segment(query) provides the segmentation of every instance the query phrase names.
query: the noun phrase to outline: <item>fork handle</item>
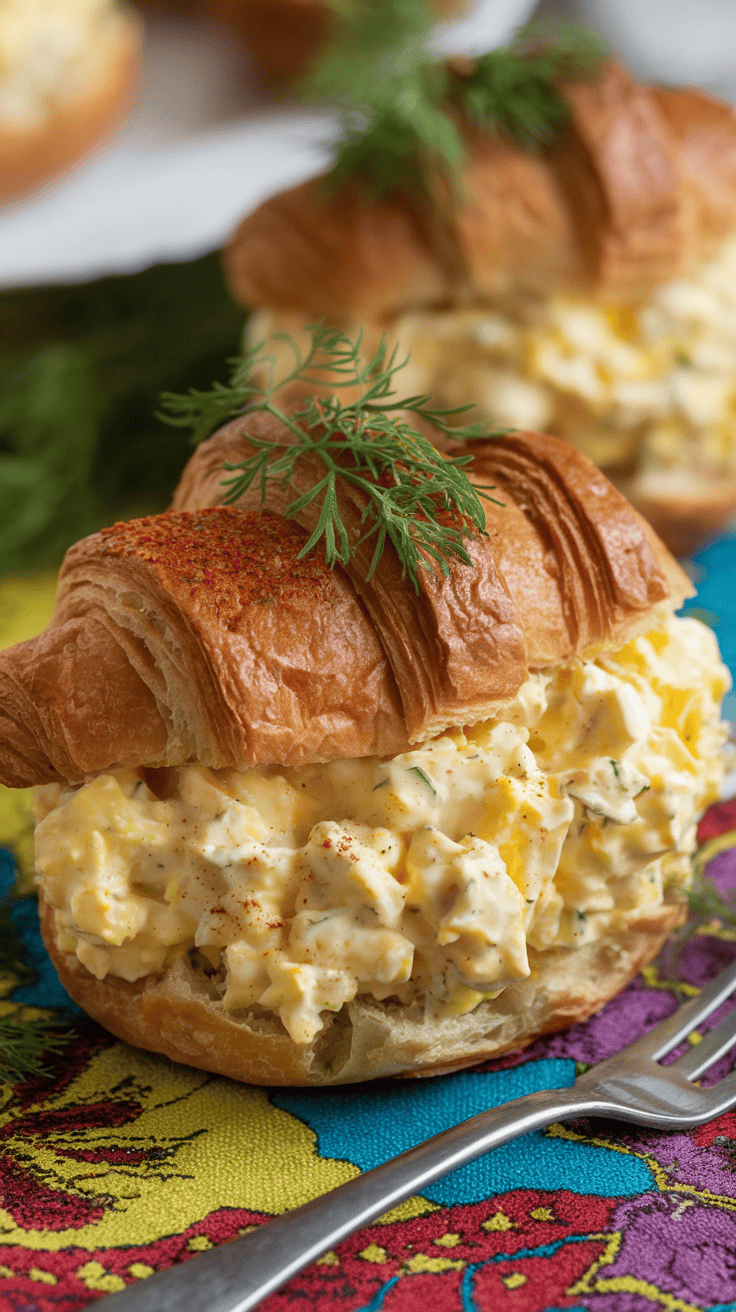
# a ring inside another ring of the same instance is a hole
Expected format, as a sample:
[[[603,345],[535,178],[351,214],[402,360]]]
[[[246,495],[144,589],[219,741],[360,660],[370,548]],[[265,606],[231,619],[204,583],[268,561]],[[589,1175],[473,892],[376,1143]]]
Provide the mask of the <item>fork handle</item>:
[[[302,1206],[265,1223],[248,1234],[161,1273],[142,1280],[105,1300],[105,1312],[120,1312],[202,1312],[247,1312],[292,1276],[350,1235],[441,1177],[510,1140],[563,1119],[602,1111],[602,1104],[574,1086],[568,1089],[540,1090],[484,1112],[432,1138]]]

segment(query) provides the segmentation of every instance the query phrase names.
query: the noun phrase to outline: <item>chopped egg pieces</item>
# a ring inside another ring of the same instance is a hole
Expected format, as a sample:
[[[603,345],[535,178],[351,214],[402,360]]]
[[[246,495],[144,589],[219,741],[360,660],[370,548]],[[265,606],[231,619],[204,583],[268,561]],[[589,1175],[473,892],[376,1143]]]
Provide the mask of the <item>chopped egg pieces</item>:
[[[53,908],[58,944],[100,979],[111,973],[131,981],[162,970],[180,953],[193,953],[230,1011],[256,1006],[276,1014],[296,1043],[310,1044],[327,1017],[359,995],[421,1004],[438,1014],[462,1013],[530,973],[534,953],[592,942],[661,903],[666,886],[686,884],[698,815],[717,795],[724,769],[719,705],[729,681],[711,632],[697,621],[663,614],[657,626],[619,650],[557,670],[535,673],[497,719],[442,735],[390,760],[342,760],[290,769],[213,770],[197,765],[98,776],[79,788],[50,784],[38,790],[37,870],[45,898]]]

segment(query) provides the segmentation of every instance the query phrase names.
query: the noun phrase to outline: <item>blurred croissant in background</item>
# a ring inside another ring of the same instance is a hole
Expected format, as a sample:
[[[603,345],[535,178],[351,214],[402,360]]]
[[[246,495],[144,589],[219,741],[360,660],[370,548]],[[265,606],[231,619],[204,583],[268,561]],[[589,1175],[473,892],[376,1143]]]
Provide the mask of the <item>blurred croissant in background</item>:
[[[406,160],[405,178],[379,190],[375,178],[388,169],[387,133],[349,139],[332,173],[272,197],[243,220],[225,252],[226,271],[234,297],[254,311],[248,328],[252,343],[284,330],[293,336],[318,317],[351,332],[361,327],[366,358],[384,337],[412,362],[399,384],[406,393],[427,393],[446,407],[472,402],[501,426],[550,430],[583,450],[619,487],[676,553],[688,552],[728,524],[736,508],[736,113],[731,105],[699,90],[644,86],[613,60],[581,78],[554,80],[546,89],[565,109],[547,139],[529,143],[482,121],[474,106],[497,95],[492,63],[453,60],[444,112],[462,139],[454,202],[448,203],[447,173],[438,168],[419,180],[420,150]],[[360,146],[364,154],[351,175],[345,163]],[[528,99],[540,85],[530,63]],[[515,65],[516,84],[524,90],[522,64]]]
[[[290,81],[306,71],[327,41],[333,29],[333,12],[327,0],[145,0],[146,6],[155,11],[167,11],[207,17],[237,35],[250,55],[253,74],[267,82],[281,83]],[[431,0],[430,8],[441,18],[463,13],[467,6],[465,0]]]
[[[0,203],[15,200],[58,177],[112,133],[134,103],[138,87],[142,28],[131,7],[113,0],[4,0],[0,8]]]

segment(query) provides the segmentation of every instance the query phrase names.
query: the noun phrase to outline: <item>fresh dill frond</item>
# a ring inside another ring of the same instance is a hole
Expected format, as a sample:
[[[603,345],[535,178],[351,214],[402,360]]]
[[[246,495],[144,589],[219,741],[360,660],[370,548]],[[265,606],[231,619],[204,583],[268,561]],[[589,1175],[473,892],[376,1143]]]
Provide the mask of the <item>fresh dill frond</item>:
[[[3,1010],[0,1016],[0,1080],[18,1079],[28,1075],[42,1075],[47,1072],[43,1057],[62,1051],[69,1037],[62,1029],[67,1024],[62,1017],[52,1012],[3,1000]],[[0,992],[5,994],[21,985],[33,982],[34,974],[27,964],[23,941],[14,924],[11,914],[15,899],[12,893],[0,899]]]
[[[329,189],[337,189],[353,176],[360,175],[376,196],[397,188],[430,191],[436,171],[447,171],[450,177],[463,156],[461,136],[442,104],[449,83],[444,64],[428,59],[426,47],[436,17],[425,0],[365,0],[338,9],[332,40],[309,77],[300,84],[301,95],[334,104],[341,118],[340,139],[326,181]]]
[[[694,854],[692,883],[685,891],[688,913],[687,920],[672,934],[668,947],[668,968],[674,979],[679,976],[681,954],[687,943],[696,936],[727,931],[730,937],[736,929],[736,893],[724,896],[715,883],[707,874],[707,867],[713,858],[732,847],[736,833],[726,833],[711,839],[703,844]]]
[[[332,0],[333,18],[331,36],[309,74],[297,84],[297,91],[308,98],[319,99],[352,109],[355,105],[373,103],[378,96],[388,100],[407,85],[427,64],[426,47],[437,15],[424,0]]]
[[[236,363],[229,385],[218,384],[209,392],[190,391],[186,396],[167,394],[162,397],[162,417],[176,426],[192,427],[195,440],[201,440],[226,420],[259,412],[270,413],[286,427],[290,437],[279,443],[246,434],[253,453],[241,463],[224,466],[229,473],[227,503],[235,502],[255,484],[264,503],[267,482],[274,479],[287,488],[293,481],[298,462],[305,453],[318,457],[325,469],[323,478],[286,507],[285,515],[292,518],[311,505],[319,508],[317,523],[299,556],[304,556],[323,539],[328,566],[347,563],[363,542],[375,540],[367,579],[371,579],[388,541],[396,550],[403,572],[418,591],[420,570],[438,568],[447,576],[450,558],[471,563],[463,540],[473,532],[485,533],[485,515],[481,499],[494,489],[472,485],[465,471],[471,456],[446,457],[408,421],[411,415],[451,438],[472,440],[497,433],[486,421],[457,425],[457,419],[472,407],[439,408],[425,395],[398,397],[392,382],[405,363],[382,344],[367,364],[361,360],[361,339],[353,340],[341,331],[314,324],[310,325],[311,345],[304,355],[288,335],[274,335],[292,349],[295,363],[287,377],[275,378],[274,363],[262,342]],[[339,509],[338,481],[357,487],[365,496],[362,536],[351,542]],[[283,410],[278,399],[281,390],[298,383],[322,393],[307,397],[296,411]],[[352,400],[340,400],[338,389],[350,387]]]
[[[598,37],[580,24],[560,25],[532,24],[520,31],[509,44],[463,64],[460,60],[450,73],[448,98],[459,106],[470,123],[484,131],[505,137],[527,151],[536,152],[553,142],[569,117],[569,106],[558,88],[558,83],[565,78],[588,78],[596,76],[606,55],[606,48]]]
[[[521,30],[508,45],[476,58],[445,61],[428,52],[428,39],[436,17],[425,0],[367,0],[341,6],[330,45],[308,78],[298,88],[307,98],[316,98],[336,106],[341,124],[326,182],[334,190],[358,175],[376,196],[395,189],[430,198],[442,208],[461,196],[460,168],[465,151],[464,130],[468,126],[504,136],[525,149],[537,152],[554,141],[570,111],[556,84],[563,78],[596,76],[606,52],[602,42],[582,25],[536,22]]]
[[[433,103],[421,84],[407,88],[391,103],[386,104],[369,116],[354,115],[344,124],[343,139],[326,179],[327,188],[338,190],[353,177],[361,176],[373,196],[377,198],[391,191],[401,190],[420,197],[433,198],[441,178],[451,196],[458,191],[458,170],[464,155],[464,147],[458,128],[449,115]]]
[[[677,942],[683,943],[706,927],[716,922],[723,928],[736,930],[736,897],[724,897],[715,884],[696,864],[693,881],[686,893],[689,909],[689,917],[687,922],[677,933]]]
[[[29,1016],[23,1007],[0,1017],[0,1080],[15,1080],[31,1075],[48,1075],[48,1068],[45,1059],[63,1051],[69,1039],[69,1033],[61,1028],[65,1021],[52,1013],[45,1013]]]

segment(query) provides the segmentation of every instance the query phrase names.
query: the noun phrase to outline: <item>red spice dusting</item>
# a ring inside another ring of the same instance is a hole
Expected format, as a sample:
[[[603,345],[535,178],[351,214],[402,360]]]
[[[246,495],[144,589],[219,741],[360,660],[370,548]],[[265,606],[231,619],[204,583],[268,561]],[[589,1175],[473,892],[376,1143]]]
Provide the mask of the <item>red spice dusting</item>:
[[[330,585],[330,572],[320,551],[311,552],[303,561],[297,558],[308,536],[300,527],[270,512],[243,511],[233,507],[213,507],[194,512],[173,512],[116,524],[99,534],[109,555],[143,561],[184,600],[194,601],[200,609],[214,610],[220,623],[237,630],[245,609],[254,605],[275,605],[309,596],[310,602],[322,596]]]

